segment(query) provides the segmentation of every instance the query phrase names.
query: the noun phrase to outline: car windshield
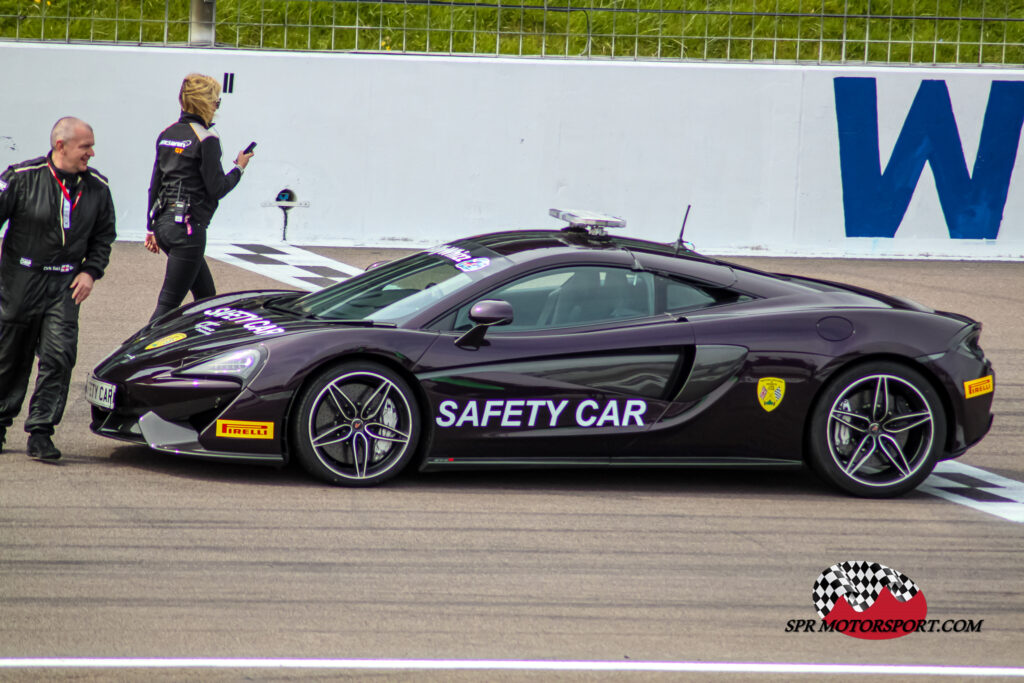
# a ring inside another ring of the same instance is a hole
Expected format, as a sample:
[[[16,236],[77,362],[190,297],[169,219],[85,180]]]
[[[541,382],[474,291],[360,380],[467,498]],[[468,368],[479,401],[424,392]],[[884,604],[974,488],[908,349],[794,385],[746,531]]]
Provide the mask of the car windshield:
[[[493,261],[486,257],[459,262],[435,253],[423,252],[379,267],[331,287],[306,295],[290,303],[288,307],[304,316],[330,320],[365,321],[400,324],[422,310],[466,287],[484,274]]]

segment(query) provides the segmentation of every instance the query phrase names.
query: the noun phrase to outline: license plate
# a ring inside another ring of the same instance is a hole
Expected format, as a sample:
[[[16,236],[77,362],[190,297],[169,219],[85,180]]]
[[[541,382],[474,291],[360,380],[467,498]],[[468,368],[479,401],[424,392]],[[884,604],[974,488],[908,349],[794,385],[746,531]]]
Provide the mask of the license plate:
[[[91,376],[87,379],[86,390],[86,398],[88,402],[98,407],[112,410],[114,407],[116,385],[98,380]]]

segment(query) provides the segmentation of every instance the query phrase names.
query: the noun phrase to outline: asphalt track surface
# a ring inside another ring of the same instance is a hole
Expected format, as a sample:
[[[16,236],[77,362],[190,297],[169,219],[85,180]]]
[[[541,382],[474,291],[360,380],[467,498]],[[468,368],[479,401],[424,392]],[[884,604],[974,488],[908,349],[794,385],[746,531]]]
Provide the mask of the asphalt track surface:
[[[10,431],[0,462],[0,680],[291,680],[367,678],[390,680],[698,680],[710,673],[497,670],[484,665],[470,670],[332,667],[322,669],[176,666],[169,668],[2,667],[13,658],[274,658],[605,662],[799,663],[1021,667],[1024,663],[1024,525],[919,492],[894,500],[868,501],[838,495],[808,473],[676,471],[498,472],[406,475],[380,488],[356,490],[321,485],[293,466],[281,470],[179,459],[90,434],[83,386],[89,370],[149,317],[165,263],[136,243],[116,243],[109,272],[83,306],[79,356],[65,418],[54,439],[66,454],[57,466],[27,459],[20,419]],[[996,418],[991,433],[961,461],[1024,483],[1024,307],[1024,263],[734,259],[763,268],[841,280],[912,298],[940,309],[963,312],[985,322],[981,343],[996,367]],[[875,642],[826,633],[786,633],[790,619],[814,619],[811,585],[823,569],[847,559],[881,562],[910,576],[928,597],[928,618],[984,620],[978,633],[919,633]],[[214,276],[221,291],[280,286],[258,274],[214,261]],[[389,255],[379,250],[315,249],[319,253],[359,267]],[[794,680],[795,672],[743,673],[722,668],[713,680]],[[858,678],[908,679],[899,669]],[[817,675],[847,681],[851,675],[828,669]]]

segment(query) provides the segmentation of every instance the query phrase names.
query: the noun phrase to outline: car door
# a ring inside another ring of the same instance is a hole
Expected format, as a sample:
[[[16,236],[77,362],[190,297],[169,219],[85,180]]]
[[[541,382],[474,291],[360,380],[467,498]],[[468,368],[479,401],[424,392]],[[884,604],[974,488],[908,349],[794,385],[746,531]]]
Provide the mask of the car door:
[[[601,464],[660,417],[679,382],[687,376],[692,356],[693,336],[688,323],[658,312],[652,273],[611,266],[580,265],[553,268],[518,278],[468,302],[440,324],[441,335],[420,360],[416,374],[427,396],[432,440],[427,465],[468,463]],[[511,324],[490,327],[479,345],[460,344],[461,337],[473,327],[467,313],[473,303],[486,299],[507,301],[514,309]]]

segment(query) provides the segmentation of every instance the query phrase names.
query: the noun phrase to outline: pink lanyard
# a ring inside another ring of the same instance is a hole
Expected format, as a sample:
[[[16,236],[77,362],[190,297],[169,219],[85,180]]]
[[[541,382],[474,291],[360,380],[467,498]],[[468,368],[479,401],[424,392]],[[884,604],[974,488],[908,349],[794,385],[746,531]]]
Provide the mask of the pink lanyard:
[[[48,167],[52,175],[58,184],[64,197],[62,204],[61,219],[63,231],[70,230],[72,210],[77,206],[82,194],[81,188],[72,203],[69,191],[57,175],[52,166],[48,163]]]

